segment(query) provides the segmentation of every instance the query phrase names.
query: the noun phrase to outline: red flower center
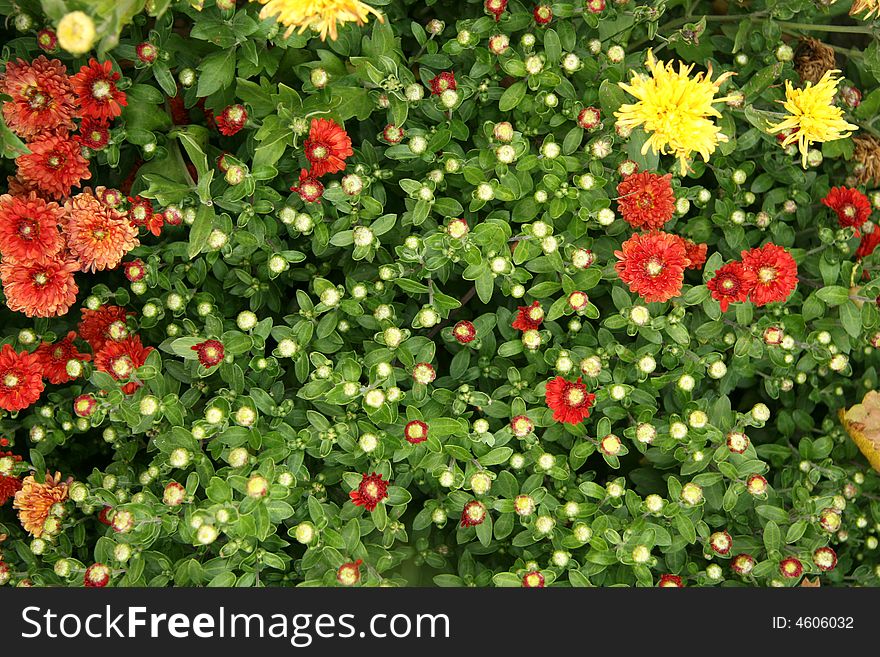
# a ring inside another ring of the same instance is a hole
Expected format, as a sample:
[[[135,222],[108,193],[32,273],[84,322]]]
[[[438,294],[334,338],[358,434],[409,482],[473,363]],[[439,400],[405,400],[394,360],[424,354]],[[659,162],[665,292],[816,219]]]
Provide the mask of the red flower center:
[[[637,203],[640,208],[645,210],[650,209],[654,206],[654,200],[653,195],[649,192],[644,192],[638,197]]]
[[[50,168],[57,169],[61,167],[64,164],[65,160],[63,156],[58,154],[50,154],[46,160],[47,164]]]

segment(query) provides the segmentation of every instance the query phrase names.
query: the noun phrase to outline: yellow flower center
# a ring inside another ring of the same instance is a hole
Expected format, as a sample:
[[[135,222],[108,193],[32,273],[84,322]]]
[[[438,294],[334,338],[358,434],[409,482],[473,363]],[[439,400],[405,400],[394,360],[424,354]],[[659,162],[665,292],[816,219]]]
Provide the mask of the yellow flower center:
[[[111,370],[120,378],[124,378],[129,376],[134,368],[133,363],[128,356],[122,356],[111,361]]]
[[[13,388],[17,386],[19,382],[19,378],[15,374],[11,373],[7,373],[4,378],[4,385],[9,388]]]
[[[584,391],[577,387],[571,387],[567,392],[566,396],[567,400],[570,405],[575,406],[580,404],[584,401],[585,397]]]
[[[777,272],[775,268],[769,267],[764,267],[760,269],[759,268],[758,277],[761,282],[765,284],[769,283],[775,280],[777,276]]]
[[[663,264],[658,257],[653,257],[645,264],[645,269],[649,276],[656,277],[660,275],[664,269]]]
[[[109,96],[111,91],[110,84],[105,80],[98,80],[93,84],[92,89],[92,94],[95,99],[102,100]]]

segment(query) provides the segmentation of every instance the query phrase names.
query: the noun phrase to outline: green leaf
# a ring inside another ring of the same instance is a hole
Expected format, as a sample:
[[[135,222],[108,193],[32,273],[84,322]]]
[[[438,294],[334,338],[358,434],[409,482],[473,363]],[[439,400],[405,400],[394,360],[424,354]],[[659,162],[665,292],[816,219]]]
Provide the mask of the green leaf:
[[[499,110],[503,112],[510,111],[519,105],[526,93],[526,85],[524,81],[519,81],[507,88],[499,100]]]

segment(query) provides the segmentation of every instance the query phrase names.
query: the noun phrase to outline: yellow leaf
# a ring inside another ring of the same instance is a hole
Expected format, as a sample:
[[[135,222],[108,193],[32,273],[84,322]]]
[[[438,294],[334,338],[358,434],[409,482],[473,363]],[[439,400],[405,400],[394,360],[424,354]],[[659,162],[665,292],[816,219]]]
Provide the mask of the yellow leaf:
[[[847,432],[876,471],[880,472],[880,392],[874,391],[868,391],[861,403],[845,410],[840,408],[839,413],[840,420]]]

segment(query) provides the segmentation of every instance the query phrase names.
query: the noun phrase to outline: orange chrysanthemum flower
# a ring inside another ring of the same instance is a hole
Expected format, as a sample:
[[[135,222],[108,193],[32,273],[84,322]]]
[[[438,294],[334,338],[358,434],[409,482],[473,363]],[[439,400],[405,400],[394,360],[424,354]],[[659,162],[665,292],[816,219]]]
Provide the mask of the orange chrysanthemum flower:
[[[63,136],[48,135],[27,143],[31,153],[16,158],[19,176],[27,183],[34,185],[43,194],[55,199],[59,199],[68,195],[74,186],[79,186],[80,182],[91,177],[88,161],[82,156],[80,146],[73,140]]]
[[[120,78],[120,73],[113,71],[113,62],[109,60],[101,63],[92,57],[87,65],[83,66],[78,73],[71,78],[73,88],[79,98],[83,117],[106,121],[110,120],[121,115],[123,106],[127,105],[126,94],[118,89],[116,83]]]
[[[34,355],[24,351],[18,354],[11,345],[5,344],[0,351],[0,408],[12,412],[22,410],[37,401],[44,388],[38,360]]]
[[[21,262],[6,257],[0,265],[0,278],[8,307],[13,311],[22,312],[29,317],[48,317],[65,315],[75,301],[78,290],[73,274],[79,267],[74,261],[50,260],[42,263],[21,261]]]
[[[4,74],[0,75],[0,92],[13,98],[3,104],[3,116],[9,128],[22,137],[28,139],[52,131],[66,132],[76,127],[71,119],[77,115],[76,99],[64,66],[59,60],[50,60],[42,55],[29,63],[19,59],[15,62],[8,62]]]
[[[631,291],[636,293],[648,302],[663,302],[680,294],[684,271],[690,262],[681,239],[677,236],[659,231],[634,235],[622,244],[622,251],[614,251],[619,261],[614,265],[622,281],[628,285]]]
[[[310,177],[318,178],[327,173],[334,173],[344,170],[346,165],[345,159],[353,155],[352,142],[345,130],[332,119],[312,119],[309,135],[304,144],[305,154],[310,164]]]
[[[79,334],[91,347],[94,352],[100,351],[106,343],[123,340],[129,335],[126,319],[132,313],[119,306],[102,306],[96,310],[82,309],[82,318],[78,326]]]
[[[136,369],[144,364],[149,354],[154,348],[143,346],[138,335],[132,335],[122,340],[107,342],[95,356],[95,364],[99,370],[110,374],[115,380],[128,382],[123,385],[122,390],[125,394],[133,394],[142,384],[138,381],[131,381]]]
[[[797,285],[797,265],[793,258],[785,249],[769,242],[762,247],[741,252],[743,267],[752,271],[755,276],[755,284],[749,295],[750,300],[758,306],[762,306],[772,302],[785,301],[794,291]]]
[[[56,472],[54,477],[46,474],[44,483],[38,483],[32,474],[22,481],[22,487],[15,496],[13,506],[19,513],[19,519],[24,529],[37,539],[43,534],[45,522],[49,517],[54,505],[64,503],[68,498],[68,483],[62,483],[60,473]]]
[[[63,240],[58,228],[64,217],[64,212],[56,203],[43,201],[32,192],[27,198],[6,195],[0,196],[0,253],[3,257],[23,261],[43,261],[54,258],[63,247]]]
[[[706,261],[708,246],[706,243],[699,244],[687,238],[680,238],[685,248],[686,255],[690,263],[686,269],[698,269],[702,268]]]
[[[35,350],[34,354],[38,359],[43,372],[48,381],[53,384],[64,384],[74,379],[67,372],[67,363],[72,360],[83,361],[92,360],[90,355],[78,352],[74,342],[77,336],[75,332],[70,331],[65,338],[55,343],[48,343],[44,342]]]
[[[644,229],[659,229],[672,218],[675,206],[675,197],[670,182],[672,174],[660,175],[648,172],[642,172],[627,176],[617,187],[618,197],[618,208],[625,221],[635,228]]]
[[[138,245],[137,228],[131,224],[127,215],[99,201],[88,188],[84,192],[68,200],[65,205],[68,216],[66,231],[69,249],[78,260],[82,271],[94,271],[112,269],[118,266],[125,254]]]

